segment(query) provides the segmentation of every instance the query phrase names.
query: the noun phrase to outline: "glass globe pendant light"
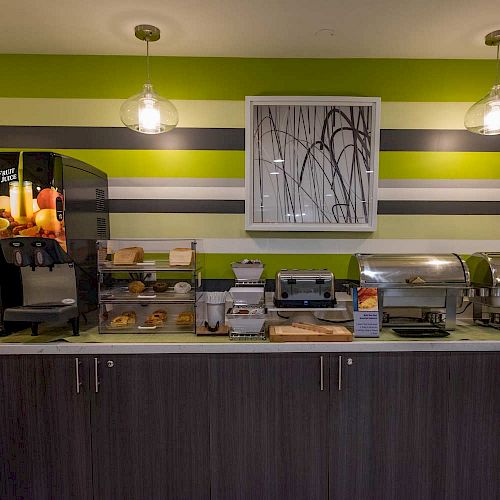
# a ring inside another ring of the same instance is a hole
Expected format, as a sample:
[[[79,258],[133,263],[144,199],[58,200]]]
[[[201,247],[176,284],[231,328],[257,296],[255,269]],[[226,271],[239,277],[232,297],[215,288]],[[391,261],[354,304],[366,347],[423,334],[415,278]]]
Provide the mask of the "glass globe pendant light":
[[[173,103],[157,94],[154,89],[150,81],[149,48],[149,42],[156,42],[160,37],[160,29],[151,25],[139,25],[135,27],[135,36],[139,39],[146,42],[147,51],[146,55],[147,73],[147,80],[143,87],[141,92],[129,98],[121,105],[120,112],[121,121],[129,128],[135,131],[146,134],[157,134],[170,131],[178,125],[178,112]]]
[[[497,46],[496,69],[496,78],[495,83],[488,94],[483,98],[470,107],[465,116],[464,122],[465,128],[474,133],[484,135],[496,135],[500,134],[500,93],[499,70],[500,29],[485,36],[485,44],[489,46]]]

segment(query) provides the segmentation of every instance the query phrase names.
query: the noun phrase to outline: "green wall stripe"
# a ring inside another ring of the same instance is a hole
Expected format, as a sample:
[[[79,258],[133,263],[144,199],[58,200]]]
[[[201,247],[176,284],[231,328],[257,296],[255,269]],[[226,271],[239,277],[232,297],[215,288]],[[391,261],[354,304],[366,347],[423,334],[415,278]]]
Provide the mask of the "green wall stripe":
[[[339,278],[354,278],[352,271],[350,276],[348,271],[351,255],[341,254],[334,255],[316,254],[302,254],[298,255],[282,254],[256,254],[254,258],[260,258],[265,264],[265,269],[263,274],[263,278],[273,279],[277,271],[284,269],[309,269],[313,266],[318,269],[325,268],[332,270]],[[202,257],[204,262],[203,277],[209,279],[217,278],[221,279],[234,277],[230,263],[247,258],[252,258],[252,255],[244,254],[204,254]]]
[[[87,150],[57,149],[56,151],[88,163],[104,171],[111,177],[143,177],[244,178],[245,166],[245,151],[169,150]],[[379,163],[379,179],[500,179],[500,152],[396,152],[380,152]],[[1,148],[0,151],[19,151],[15,148]],[[28,148],[24,150],[38,150]]]
[[[176,99],[242,99],[247,95],[342,95],[381,96],[384,101],[476,101],[485,94],[491,86],[495,72],[495,62],[491,60],[429,60],[407,59],[284,59],[152,57],[153,81],[160,94]],[[15,75],[15,78],[0,78],[0,97],[126,98],[138,92],[145,79],[144,56],[21,55],[5,54],[0,56],[0,65],[3,75]]]
[[[244,178],[244,151],[173,150],[95,150],[53,149],[53,151],[72,157],[90,164],[103,171],[110,177],[150,177],[237,178]],[[0,151],[19,151],[19,148],[1,148]],[[41,149],[27,148],[24,151],[35,151]]]
[[[192,238],[242,238],[265,239],[271,238],[290,239],[352,239],[417,239],[484,240],[495,239],[500,232],[500,216],[496,215],[379,215],[377,219],[377,229],[374,233],[334,232],[307,233],[303,232],[245,232],[244,227],[244,214],[185,214],[177,213],[169,214],[111,213],[110,217],[111,237],[116,238]]]
[[[380,166],[379,175],[380,179],[500,179],[500,153],[496,152],[418,152],[406,151],[404,152],[380,152]]]

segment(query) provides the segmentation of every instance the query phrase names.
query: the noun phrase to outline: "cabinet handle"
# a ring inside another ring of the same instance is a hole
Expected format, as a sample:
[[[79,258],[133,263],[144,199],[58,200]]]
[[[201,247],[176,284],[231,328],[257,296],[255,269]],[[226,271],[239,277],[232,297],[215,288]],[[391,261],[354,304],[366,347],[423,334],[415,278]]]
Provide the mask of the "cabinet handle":
[[[95,387],[95,393],[98,393],[99,391],[99,386],[100,384],[98,376],[98,365],[99,363],[98,358],[94,358],[94,369]]]
[[[342,389],[342,356],[338,356],[338,391],[341,391]]]
[[[320,356],[320,391],[324,391],[324,356]]]
[[[80,361],[79,363],[79,358],[75,358],[75,364],[76,384],[76,394],[79,394],[80,392],[80,388],[82,384],[80,380],[79,369]]]

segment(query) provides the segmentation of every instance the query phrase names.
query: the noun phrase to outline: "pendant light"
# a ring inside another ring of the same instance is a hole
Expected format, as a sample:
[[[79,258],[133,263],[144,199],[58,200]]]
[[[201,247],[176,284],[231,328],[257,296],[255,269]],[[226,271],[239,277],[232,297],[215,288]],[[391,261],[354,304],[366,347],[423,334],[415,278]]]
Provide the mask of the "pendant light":
[[[157,134],[169,131],[176,127],[178,120],[178,112],[172,102],[160,96],[155,92],[150,80],[149,49],[149,43],[159,40],[160,36],[160,29],[151,25],[139,25],[135,27],[135,36],[139,39],[146,42],[146,50],[147,79],[140,93],[131,97],[122,104],[120,110],[121,121],[129,128],[135,131],[146,134]]]
[[[465,116],[464,123],[465,127],[470,131],[477,134],[486,135],[496,135],[500,134],[500,93],[499,70],[500,29],[485,36],[485,44],[489,46],[496,46],[497,50],[496,61],[496,78],[495,83],[488,94],[482,99],[469,108]]]

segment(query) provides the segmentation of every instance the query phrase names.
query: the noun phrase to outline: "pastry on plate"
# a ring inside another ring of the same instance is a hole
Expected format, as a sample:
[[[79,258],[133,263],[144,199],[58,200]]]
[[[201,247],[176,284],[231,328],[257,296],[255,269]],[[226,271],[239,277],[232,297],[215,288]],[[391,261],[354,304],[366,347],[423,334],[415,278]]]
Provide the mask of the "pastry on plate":
[[[136,313],[133,311],[127,311],[112,319],[110,325],[113,328],[121,328],[126,327],[130,325],[134,325],[136,322]]]
[[[192,311],[186,311],[179,313],[176,319],[176,325],[181,326],[190,326],[193,324],[194,320],[194,315]]]
[[[166,292],[168,288],[168,284],[164,282],[157,282],[153,284],[153,291],[156,292],[163,293],[161,292]]]
[[[129,292],[136,294],[138,294],[144,291],[145,287],[144,283],[143,283],[139,281],[133,281],[128,284],[128,288]]]
[[[163,326],[167,318],[167,312],[163,310],[157,310],[147,317],[146,321],[145,322],[145,326]]]

